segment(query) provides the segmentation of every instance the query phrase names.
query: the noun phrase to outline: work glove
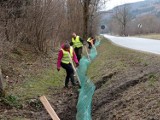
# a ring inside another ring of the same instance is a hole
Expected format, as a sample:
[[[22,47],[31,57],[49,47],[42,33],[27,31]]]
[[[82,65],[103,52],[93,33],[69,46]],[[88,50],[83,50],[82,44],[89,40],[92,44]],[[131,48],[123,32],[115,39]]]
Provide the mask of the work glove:
[[[60,71],[60,68],[57,68],[57,71]]]
[[[79,65],[79,63],[76,63],[76,67],[80,66]]]

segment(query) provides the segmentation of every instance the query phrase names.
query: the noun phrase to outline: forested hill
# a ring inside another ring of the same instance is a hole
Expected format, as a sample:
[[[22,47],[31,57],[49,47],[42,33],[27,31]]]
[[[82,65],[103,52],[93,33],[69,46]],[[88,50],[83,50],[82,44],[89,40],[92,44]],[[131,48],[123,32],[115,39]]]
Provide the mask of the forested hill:
[[[132,15],[132,16],[136,17],[141,16],[148,14],[152,14],[153,16],[153,14],[157,16],[158,17],[160,17],[160,0],[145,0],[145,1],[129,4],[128,4],[130,7],[131,8],[130,11]]]
[[[128,15],[127,16],[127,24],[126,22],[127,28],[127,34],[133,35],[142,33],[143,34],[154,33],[158,33],[160,30],[159,28],[160,24],[160,0],[144,0],[144,1],[132,3],[130,3],[118,6],[108,11],[101,11],[100,18],[100,24],[106,26],[106,29],[102,31],[104,32],[102,33],[108,33],[121,34],[122,32],[120,26],[121,26],[119,22],[118,21],[114,21],[117,13],[119,14],[119,16],[123,17],[124,14]],[[137,32],[137,27],[139,23],[143,24],[143,27],[140,32]],[[99,31],[102,32],[101,28]],[[123,10],[125,10],[125,13],[124,12]]]
[[[147,0],[143,1],[134,3],[131,3],[123,5],[117,6],[120,7],[125,7],[123,6],[129,7],[129,10],[131,15],[133,19],[136,17],[137,17],[149,14],[156,15],[158,17],[160,17],[160,0]],[[116,7],[111,10],[107,11],[103,11],[102,14],[103,18],[105,19],[109,19],[112,14],[110,14],[115,12],[113,11],[115,11],[117,7]]]

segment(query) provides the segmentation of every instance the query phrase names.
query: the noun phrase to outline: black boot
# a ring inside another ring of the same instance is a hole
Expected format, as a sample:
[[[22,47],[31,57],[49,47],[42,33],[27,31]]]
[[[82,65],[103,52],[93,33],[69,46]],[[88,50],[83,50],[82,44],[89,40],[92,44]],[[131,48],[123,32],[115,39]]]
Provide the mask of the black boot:
[[[75,86],[76,85],[75,82],[74,78],[74,74],[71,74],[70,77],[72,85]]]
[[[68,88],[69,79],[67,78],[66,77],[65,84],[65,88]]]

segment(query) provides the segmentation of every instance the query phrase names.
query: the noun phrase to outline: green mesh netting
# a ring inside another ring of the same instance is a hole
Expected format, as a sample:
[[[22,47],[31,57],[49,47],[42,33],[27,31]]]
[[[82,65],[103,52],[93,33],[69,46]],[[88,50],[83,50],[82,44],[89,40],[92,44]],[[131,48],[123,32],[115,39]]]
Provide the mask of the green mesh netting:
[[[77,72],[81,82],[81,88],[79,92],[79,97],[77,105],[77,111],[76,120],[89,120],[93,119],[91,117],[91,109],[92,97],[94,93],[95,89],[95,86],[90,79],[86,76],[86,72],[88,67],[92,60],[96,57],[97,53],[97,51],[95,47],[93,47],[90,51],[89,56],[91,60],[90,62],[88,59],[88,57],[83,56],[81,60],[80,61],[80,66],[78,67]],[[96,42],[95,46],[98,46],[100,44],[100,40],[99,42]]]

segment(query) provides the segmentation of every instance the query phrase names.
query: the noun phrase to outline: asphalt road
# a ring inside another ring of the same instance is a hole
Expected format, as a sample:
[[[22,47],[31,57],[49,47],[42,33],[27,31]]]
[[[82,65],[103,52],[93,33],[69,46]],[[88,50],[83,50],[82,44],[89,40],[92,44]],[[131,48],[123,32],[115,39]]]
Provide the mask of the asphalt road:
[[[156,40],[143,38],[127,37],[118,37],[105,34],[104,33],[104,37],[108,38],[109,40],[118,45],[128,48],[137,50],[141,51],[148,52],[156,54],[159,54],[160,56],[160,40]]]

